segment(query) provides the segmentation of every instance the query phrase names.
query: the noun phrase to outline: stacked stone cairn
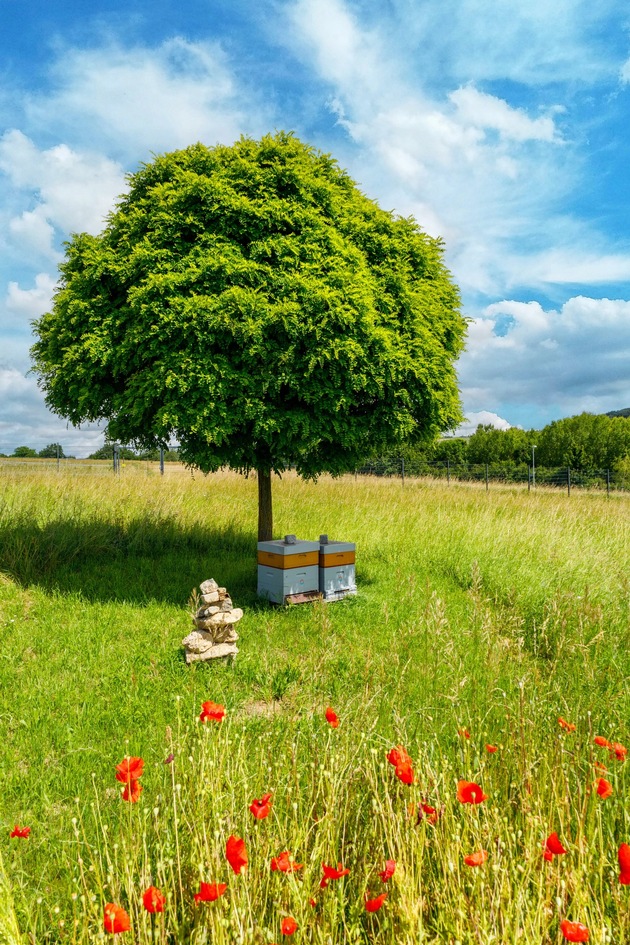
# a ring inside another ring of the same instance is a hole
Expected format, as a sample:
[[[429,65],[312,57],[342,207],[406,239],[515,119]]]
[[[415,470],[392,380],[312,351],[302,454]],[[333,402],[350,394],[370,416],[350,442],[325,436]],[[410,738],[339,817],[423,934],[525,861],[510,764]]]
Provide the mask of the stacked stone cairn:
[[[220,657],[235,656],[238,652],[235,642],[238,638],[235,625],[243,616],[242,609],[234,607],[226,588],[220,587],[214,579],[208,579],[200,585],[201,596],[194,594],[195,606],[198,608],[192,618],[195,628],[182,642],[185,649],[187,663]]]

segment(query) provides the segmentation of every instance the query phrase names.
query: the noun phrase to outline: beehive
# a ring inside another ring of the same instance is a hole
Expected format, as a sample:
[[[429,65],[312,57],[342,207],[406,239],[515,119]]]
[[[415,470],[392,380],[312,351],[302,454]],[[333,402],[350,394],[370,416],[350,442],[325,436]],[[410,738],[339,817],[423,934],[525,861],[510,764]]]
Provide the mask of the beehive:
[[[258,542],[258,595],[272,602],[281,604],[294,595],[312,595],[319,596],[319,542],[299,540],[294,535],[287,535],[284,539]]]
[[[355,558],[356,548],[355,543],[329,540],[327,535],[321,535],[319,546],[319,588],[325,600],[337,600],[357,592],[356,583]]]

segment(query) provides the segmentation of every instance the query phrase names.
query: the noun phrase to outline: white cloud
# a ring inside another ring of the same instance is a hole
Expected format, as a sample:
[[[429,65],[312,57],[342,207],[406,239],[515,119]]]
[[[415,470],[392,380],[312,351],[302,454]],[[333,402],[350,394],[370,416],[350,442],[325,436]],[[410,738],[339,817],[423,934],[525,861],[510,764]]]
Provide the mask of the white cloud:
[[[38,317],[51,308],[52,298],[56,283],[55,279],[47,273],[39,273],[35,278],[35,286],[30,289],[21,289],[17,282],[10,282],[5,303],[8,311],[30,319]]]
[[[9,398],[25,394],[27,391],[32,392],[36,385],[28,380],[25,376],[15,369],[0,368],[0,394],[5,400]]]
[[[505,265],[505,273],[508,284],[512,285],[577,284],[589,284],[616,283],[630,281],[630,253],[611,253],[604,250],[600,253],[589,252],[578,245],[571,248],[560,247],[541,254],[536,254],[525,258],[514,255]],[[578,227],[578,238],[583,235]]]
[[[92,424],[84,429],[75,429],[60,418],[50,414],[44,403],[43,395],[37,386],[35,379],[13,368],[0,368],[0,452],[10,455],[18,445],[26,445],[36,450],[40,450],[51,442],[60,442],[66,454],[85,456],[99,448],[103,439],[103,432]]]
[[[500,430],[506,430],[511,428],[512,424],[494,412],[483,410],[481,411],[467,413],[466,420],[455,432],[454,436],[470,436],[475,432],[479,424],[486,426],[488,425]]]
[[[9,221],[9,231],[15,239],[17,244],[22,246],[28,251],[33,251],[42,256],[56,258],[58,255],[53,248],[54,228],[46,218],[44,207],[40,205],[35,211],[23,211],[21,215],[13,218]]]
[[[332,109],[358,148],[352,153],[352,172],[366,192],[404,215],[413,213],[428,232],[445,238],[450,266],[463,290],[496,293],[506,292],[515,245],[522,245],[524,236],[540,232],[540,223],[561,193],[569,188],[574,176],[555,120],[561,109],[555,101],[535,114],[470,85],[448,89],[442,95],[430,91],[430,86],[414,80],[411,64],[399,55],[402,37],[360,21],[343,0],[300,0],[290,8],[291,29],[286,39],[298,47],[332,89]],[[415,6],[409,17],[417,25],[424,17]],[[426,57],[430,57],[432,36],[427,38]]]
[[[25,192],[24,201],[28,202],[30,194],[35,193],[40,200],[35,212],[23,213],[12,222],[13,230],[27,229],[29,225],[38,228],[48,225],[67,233],[85,231],[96,233],[102,229],[105,216],[111,211],[116,197],[124,190],[125,184],[123,169],[120,165],[102,156],[74,150],[64,143],[42,151],[20,130],[13,130],[4,134],[0,140],[0,169],[7,175],[14,186]],[[24,222],[35,219],[35,224]]]
[[[504,138],[519,141],[535,140],[553,141],[558,137],[553,118],[545,116],[532,119],[521,109],[512,108],[503,100],[495,96],[480,92],[471,85],[451,92],[449,98],[456,107],[458,117],[463,124],[479,128],[487,128],[497,130]]]
[[[263,100],[257,100],[257,91],[251,90],[244,96],[218,44],[188,42],[181,38],[173,38],[154,48],[139,46],[130,48],[115,44],[91,49],[68,48],[57,62],[53,78],[56,86],[54,93],[32,98],[28,110],[29,119],[36,127],[45,128],[62,138],[67,135],[74,141],[81,140],[108,152],[125,153],[135,162],[140,157],[149,161],[152,153],[185,147],[199,140],[211,146],[218,142],[230,144],[245,131],[261,127],[267,110]]]
[[[605,411],[630,404],[630,301],[579,297],[570,298],[559,310],[546,310],[537,302],[504,301],[488,306],[481,317],[472,321],[469,328],[469,347],[459,361],[459,376],[466,409],[478,410],[501,404],[529,404],[554,410],[556,416],[586,410]]]

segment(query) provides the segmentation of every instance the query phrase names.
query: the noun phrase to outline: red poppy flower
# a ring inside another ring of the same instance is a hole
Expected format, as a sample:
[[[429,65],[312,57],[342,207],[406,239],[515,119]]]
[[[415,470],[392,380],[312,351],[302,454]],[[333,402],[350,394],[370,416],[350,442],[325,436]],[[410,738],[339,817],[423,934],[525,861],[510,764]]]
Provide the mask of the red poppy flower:
[[[486,850],[482,849],[464,857],[464,862],[467,866],[472,867],[477,867],[481,865],[486,861],[488,855]]]
[[[465,728],[461,729],[459,729],[457,734],[461,737],[468,740],[470,739],[470,735],[469,731]]]
[[[594,767],[597,771],[601,771],[604,772],[608,770],[606,765],[603,762],[599,761],[595,761],[594,763]]]
[[[20,838],[25,838],[29,836],[31,829],[29,826],[21,827],[17,824],[15,824],[14,829],[11,831],[10,836],[12,839],[13,837]]]
[[[322,867],[324,875],[320,883],[320,888],[326,888],[330,880],[337,880],[350,873],[349,869],[343,867],[341,863],[338,863],[337,868],[323,864]]]
[[[281,931],[283,935],[288,936],[294,934],[297,929],[298,929],[298,925],[294,918],[289,916],[282,919],[281,927]]]
[[[594,741],[595,744],[601,747],[611,748],[610,742],[605,738],[601,736],[595,736]]]
[[[254,799],[248,808],[256,819],[264,819],[269,815],[272,805],[271,803],[272,793],[268,793],[263,795],[261,799]]]
[[[226,857],[231,867],[236,874],[241,873],[247,866],[248,862],[248,858],[244,841],[240,838],[231,835],[228,839],[226,846]]]
[[[560,717],[558,719],[558,723],[562,728],[568,732],[572,732],[576,730],[576,725],[567,721],[564,718]]]
[[[548,837],[543,848],[544,852],[544,858],[550,861],[553,859],[553,856],[566,854],[567,850],[563,846],[560,841],[557,833],[553,832]]]
[[[215,901],[224,894],[227,888],[227,884],[223,883],[210,883],[200,882],[200,889],[198,893],[194,894],[194,898],[195,902],[211,902]]]
[[[596,790],[598,795],[603,799],[610,797],[613,793],[613,789],[612,785],[609,781],[604,778],[600,777],[597,782]]]
[[[626,843],[622,843],[619,848],[618,853],[618,859],[620,870],[619,882],[624,885],[630,885],[630,845]]]
[[[273,857],[271,860],[271,871],[280,871],[285,873],[294,872],[304,867],[303,864],[296,863],[289,851],[284,851],[277,857]]]
[[[337,728],[339,724],[339,719],[337,715],[334,710],[330,707],[328,707],[325,713],[325,717],[327,721],[332,728]]]
[[[418,807],[417,824],[418,824],[426,817],[427,822],[432,825],[435,825],[440,815],[437,809],[427,803],[421,802]]]
[[[113,934],[129,931],[131,927],[129,915],[123,908],[112,903],[105,904],[104,915],[104,927],[105,931]]]
[[[137,780],[132,780],[126,784],[122,793],[122,799],[126,801],[134,803],[138,801],[141,791],[142,793],[143,788],[142,784]]]
[[[623,761],[627,755],[628,749],[620,743],[614,741],[609,747],[611,752],[614,753],[617,759]]]
[[[413,768],[410,762],[406,761],[396,766],[395,771],[396,777],[403,783],[410,786],[414,781],[414,775]]]
[[[497,752],[499,746],[495,746],[490,744],[486,744],[485,747],[487,752],[492,754],[493,753]]]
[[[161,891],[154,886],[150,886],[143,894],[143,904],[146,911],[151,913],[164,912],[165,898]]]
[[[391,749],[387,756],[387,760],[395,767],[405,763],[411,764],[413,762],[404,747],[400,745]]]
[[[365,899],[365,908],[367,912],[373,913],[381,909],[384,903],[387,898],[387,893],[383,893],[373,899]]]
[[[223,720],[226,714],[226,711],[224,706],[211,701],[202,702],[201,712],[199,717],[201,722],[205,723],[208,720],[219,722]]]
[[[118,781],[124,784],[128,784],[133,781],[137,781],[142,776],[144,763],[143,759],[139,757],[125,757],[116,767],[116,772],[115,776]]]
[[[309,905],[310,903],[311,907],[315,908],[317,904],[315,899],[311,897],[309,900]]]
[[[384,870],[379,873],[380,877],[383,882],[388,881],[393,875],[395,871],[396,867],[396,861],[389,858],[386,862],[386,866]]]
[[[560,924],[560,928],[565,939],[570,942],[575,943],[579,943],[588,942],[590,934],[588,928],[580,923],[563,920]]]
[[[478,804],[487,799],[488,795],[484,794],[481,787],[474,782],[459,780],[457,790],[457,799],[462,803]]]

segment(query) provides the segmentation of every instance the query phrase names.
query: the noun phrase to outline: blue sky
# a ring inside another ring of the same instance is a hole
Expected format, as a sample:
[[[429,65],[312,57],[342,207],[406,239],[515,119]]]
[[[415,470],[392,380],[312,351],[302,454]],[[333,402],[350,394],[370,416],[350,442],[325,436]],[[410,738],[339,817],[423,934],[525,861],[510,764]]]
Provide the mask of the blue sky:
[[[469,420],[534,427],[585,410],[599,412],[630,407],[630,12],[621,0],[484,0],[186,0],[132,0],[105,2],[0,0],[0,452],[61,441],[66,451],[85,456],[103,441],[98,428],[73,429],[48,412],[29,368],[30,321],[48,309],[65,238],[78,231],[98,232],[125,186],[125,174],[156,154],[198,141],[230,143],[240,135],[284,129],[333,154],[369,196],[402,215],[413,214],[428,232],[445,239],[448,265],[461,288],[465,313],[471,320],[467,350],[457,366],[464,410]]]

